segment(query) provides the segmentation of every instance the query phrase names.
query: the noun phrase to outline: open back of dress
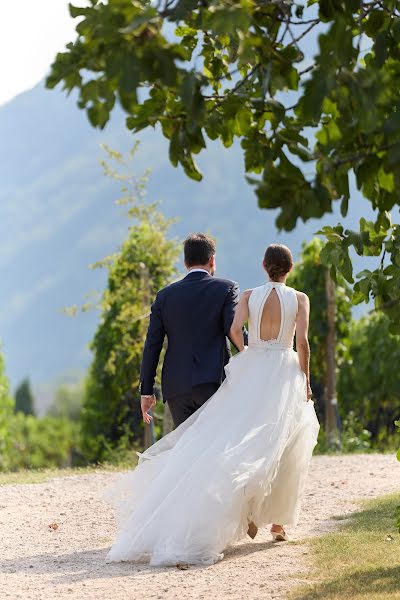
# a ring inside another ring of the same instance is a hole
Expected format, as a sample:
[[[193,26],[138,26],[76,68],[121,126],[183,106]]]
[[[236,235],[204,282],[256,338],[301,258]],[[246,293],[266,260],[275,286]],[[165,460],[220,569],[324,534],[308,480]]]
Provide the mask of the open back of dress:
[[[269,281],[265,285],[255,288],[250,295],[249,304],[249,346],[262,345],[266,344],[289,348],[293,346],[293,341],[298,307],[296,291],[280,282]]]
[[[259,336],[262,341],[268,341],[274,339],[278,339],[281,329],[281,301],[275,288],[272,289],[265,300],[261,315]]]

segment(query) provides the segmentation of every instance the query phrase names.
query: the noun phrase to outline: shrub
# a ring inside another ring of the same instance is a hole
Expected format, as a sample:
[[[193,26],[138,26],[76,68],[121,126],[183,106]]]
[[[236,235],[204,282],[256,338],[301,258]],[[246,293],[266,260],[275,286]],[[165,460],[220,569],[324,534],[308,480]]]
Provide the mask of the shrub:
[[[62,467],[71,466],[73,457],[73,453],[76,449],[78,437],[77,426],[67,419],[61,419],[50,416],[39,418],[19,412],[11,417],[9,421],[9,434],[10,440],[5,467],[9,470],[32,468]]]

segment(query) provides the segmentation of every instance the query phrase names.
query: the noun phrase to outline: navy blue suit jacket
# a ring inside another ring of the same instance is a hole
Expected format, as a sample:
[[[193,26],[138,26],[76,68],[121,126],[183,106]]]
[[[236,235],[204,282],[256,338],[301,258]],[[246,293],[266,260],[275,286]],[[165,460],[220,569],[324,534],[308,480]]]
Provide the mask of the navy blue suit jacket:
[[[205,383],[221,383],[224,377],[224,367],[230,359],[229,343],[227,339],[232,323],[236,306],[239,299],[239,287],[234,281],[216,278],[204,272],[194,271],[181,280],[166,287],[159,291],[152,306],[150,321],[143,354],[140,377],[140,392],[146,395],[153,393],[156,371],[165,336],[168,342],[162,373],[162,389],[164,401],[183,394],[190,393],[193,387]]]

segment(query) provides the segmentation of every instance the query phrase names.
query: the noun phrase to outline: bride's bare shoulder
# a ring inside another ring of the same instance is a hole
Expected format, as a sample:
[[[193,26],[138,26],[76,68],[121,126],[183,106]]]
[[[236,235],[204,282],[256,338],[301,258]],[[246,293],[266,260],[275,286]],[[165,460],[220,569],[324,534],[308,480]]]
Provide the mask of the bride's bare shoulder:
[[[249,299],[253,291],[253,289],[247,289],[242,292],[241,297],[243,300],[248,302]]]
[[[305,307],[309,306],[310,303],[309,298],[306,293],[296,290],[295,290],[299,306],[305,306]]]

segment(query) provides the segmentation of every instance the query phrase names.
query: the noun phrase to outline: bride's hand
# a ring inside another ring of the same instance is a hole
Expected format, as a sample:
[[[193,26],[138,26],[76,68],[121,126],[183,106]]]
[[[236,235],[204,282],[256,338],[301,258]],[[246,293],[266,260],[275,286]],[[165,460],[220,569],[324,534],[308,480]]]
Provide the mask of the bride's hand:
[[[307,401],[311,400],[313,393],[309,382],[307,382]]]

